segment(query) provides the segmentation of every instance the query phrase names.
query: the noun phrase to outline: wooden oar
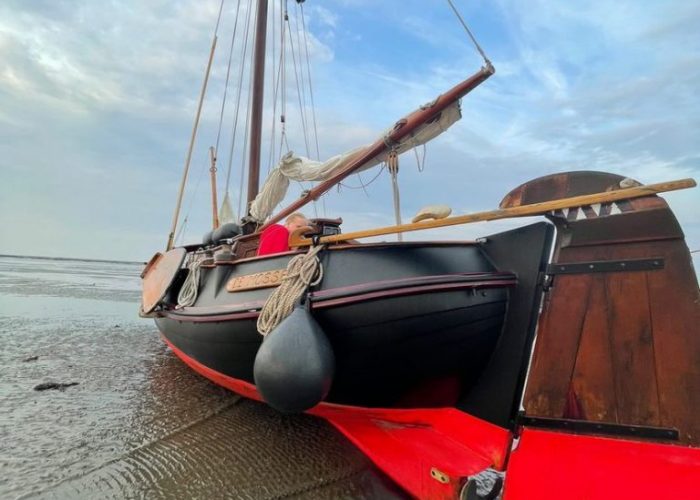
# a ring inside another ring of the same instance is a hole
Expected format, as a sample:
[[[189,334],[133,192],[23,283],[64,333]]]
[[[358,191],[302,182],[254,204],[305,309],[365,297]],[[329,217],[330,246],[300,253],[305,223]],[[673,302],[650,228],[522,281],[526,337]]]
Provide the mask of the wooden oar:
[[[476,222],[494,220],[506,218],[540,215],[559,209],[570,208],[635,198],[652,195],[658,193],[689,188],[697,186],[695,180],[689,178],[680,180],[627,188],[611,191],[571,197],[508,208],[494,210],[415,223],[390,226],[335,235],[320,237],[319,243],[330,243],[376,236],[428,229]],[[301,234],[306,230],[302,228],[290,234],[289,243],[290,247],[308,246],[313,241]]]

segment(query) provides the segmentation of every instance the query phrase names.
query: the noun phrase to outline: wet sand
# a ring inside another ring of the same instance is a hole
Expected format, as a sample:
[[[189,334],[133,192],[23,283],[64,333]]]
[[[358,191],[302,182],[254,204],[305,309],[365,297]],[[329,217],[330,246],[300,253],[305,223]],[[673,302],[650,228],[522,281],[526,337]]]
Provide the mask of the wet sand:
[[[283,415],[259,403],[244,399],[212,384],[191,371],[164,346],[152,321],[137,318],[139,265],[74,261],[49,261],[0,257],[0,394],[0,434],[3,440],[0,455],[0,498],[404,498],[404,494],[328,423],[307,415]],[[78,384],[59,390],[35,391],[35,385],[53,382]]]

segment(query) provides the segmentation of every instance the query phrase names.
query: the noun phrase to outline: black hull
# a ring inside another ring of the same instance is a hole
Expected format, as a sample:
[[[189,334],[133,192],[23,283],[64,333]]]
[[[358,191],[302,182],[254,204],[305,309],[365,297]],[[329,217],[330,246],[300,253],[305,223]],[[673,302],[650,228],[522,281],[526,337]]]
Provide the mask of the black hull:
[[[471,243],[408,243],[384,245],[352,245],[323,252],[324,280],[309,296],[311,311],[331,343],[336,359],[336,371],[328,402],[374,407],[396,407],[417,405],[414,394],[427,386],[447,380],[461,388],[472,387],[490,362],[502,336],[511,295],[518,281],[514,274],[497,269],[482,245]],[[256,355],[263,338],[255,329],[258,313],[271,288],[231,293],[224,288],[231,278],[285,267],[291,254],[216,265],[204,270],[198,300],[193,307],[178,309],[167,305],[157,313],[156,322],[164,337],[186,356],[223,375],[254,384],[253,369]],[[174,289],[168,297],[176,296]]]
[[[328,401],[365,406],[379,406],[394,405],[414,387],[429,379],[461,373],[466,362],[476,374],[480,371],[492,350],[502,327],[508,292],[488,290],[486,297],[466,291],[436,293],[393,298],[330,308],[313,313],[329,339],[336,357],[336,375]],[[179,349],[202,364],[227,376],[253,383],[254,359],[263,338],[256,329],[256,318],[211,322],[187,322],[166,318],[160,318],[155,321],[166,338]],[[411,311],[410,315],[396,319],[382,311]]]

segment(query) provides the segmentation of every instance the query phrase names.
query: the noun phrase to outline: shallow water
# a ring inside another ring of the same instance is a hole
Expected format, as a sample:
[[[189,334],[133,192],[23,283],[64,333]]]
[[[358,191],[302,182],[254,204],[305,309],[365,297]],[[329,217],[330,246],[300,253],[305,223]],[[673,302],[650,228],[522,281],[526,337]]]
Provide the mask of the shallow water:
[[[43,498],[285,498],[403,498],[403,494],[343,437],[323,421],[306,415],[284,416],[263,405],[240,398],[195,374],[175,357],[160,340],[153,322],[137,317],[141,264],[0,257],[0,434],[0,498],[36,497]],[[79,383],[63,390],[36,391],[32,388],[43,382]]]

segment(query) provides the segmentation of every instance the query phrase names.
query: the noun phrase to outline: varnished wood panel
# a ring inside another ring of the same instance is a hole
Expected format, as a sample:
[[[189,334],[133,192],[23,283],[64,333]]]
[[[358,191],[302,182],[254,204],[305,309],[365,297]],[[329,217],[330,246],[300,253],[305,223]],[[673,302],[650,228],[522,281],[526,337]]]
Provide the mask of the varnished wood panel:
[[[610,326],[608,316],[606,279],[603,273],[592,277],[589,306],[586,312],[572,383],[572,389],[582,410],[584,418],[594,421],[609,422],[618,422],[617,411],[617,403],[615,385],[610,382],[614,380],[613,363],[610,340]]]
[[[525,404],[528,414],[536,416],[563,416],[566,399],[569,389],[589,298],[592,279],[590,275],[563,275],[558,277],[553,289],[549,292],[540,321],[525,399]]]
[[[633,272],[631,273],[611,273],[606,275],[606,281],[611,352],[612,352],[614,381],[617,403],[618,423],[659,426],[659,413],[654,352],[646,272]]]
[[[681,240],[658,245],[665,247],[664,256],[667,262],[663,273],[649,273],[649,286],[653,331],[653,339],[656,358],[661,425],[678,428],[683,442],[700,444],[700,294],[694,276],[694,270],[688,257],[685,245]]]
[[[664,269],[629,273],[605,273],[593,275],[570,275],[591,284],[582,321],[581,342],[577,352],[571,387],[587,420],[642,425],[655,425],[679,429],[681,443],[700,444],[700,323],[700,295],[687,247],[682,239],[565,248],[558,251],[556,262],[653,258],[664,258]],[[534,416],[563,417],[558,408],[565,408],[567,393],[560,389],[552,391],[550,382],[545,382],[542,390],[532,386],[541,383],[550,368],[541,363],[532,365],[525,401],[526,412]],[[550,294],[538,328],[538,343],[534,352],[545,359],[563,322],[575,322],[578,309],[571,306],[568,310],[561,307],[562,300],[556,298],[557,288],[556,284]],[[545,406],[530,397],[544,390],[552,398],[559,398],[559,402],[549,400]],[[565,376],[565,367],[559,366],[551,376]],[[606,292],[600,293],[601,279]],[[555,349],[553,357],[560,357],[560,352]],[[565,277],[560,275],[555,277],[555,283]],[[570,282],[566,288],[575,288]],[[545,331],[554,327],[554,332]]]

